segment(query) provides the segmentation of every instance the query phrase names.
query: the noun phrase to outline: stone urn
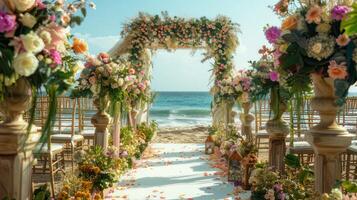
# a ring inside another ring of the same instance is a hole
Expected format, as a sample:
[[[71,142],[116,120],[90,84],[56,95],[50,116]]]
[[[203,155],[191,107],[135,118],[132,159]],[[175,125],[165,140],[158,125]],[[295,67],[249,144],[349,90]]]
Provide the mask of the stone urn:
[[[95,129],[95,133],[94,138],[95,145],[102,147],[104,150],[107,149],[109,141],[109,133],[108,129],[111,119],[110,115],[106,112],[106,110],[109,106],[109,102],[107,97],[103,97],[101,98],[95,98],[93,102],[94,105],[97,109],[98,110],[96,114],[91,118],[91,123],[94,125]]]
[[[247,137],[245,138],[249,141],[253,142],[252,127],[252,123],[254,120],[254,115],[250,113],[250,109],[252,108],[252,104],[249,102],[243,102],[241,106],[243,110],[243,113],[240,114],[240,120],[242,124],[241,130],[242,134],[243,135]]]
[[[289,126],[287,122],[282,119],[282,116],[287,109],[287,105],[284,102],[280,101],[275,92],[271,92],[270,107],[273,108],[275,104],[279,106],[274,110],[274,118],[266,122],[266,129],[269,136],[269,166],[274,168],[278,170],[278,171],[282,173],[284,172],[285,164],[284,159],[286,151],[286,143],[285,145],[286,138],[289,133]]]
[[[40,134],[34,126],[28,132],[28,123],[23,118],[23,114],[30,108],[32,97],[32,89],[30,83],[24,78],[20,78],[14,85],[4,89],[6,90],[4,98],[0,103],[0,111],[2,114],[4,119],[0,126],[0,198],[8,197],[11,199],[30,199],[32,191],[32,166],[35,161],[32,152],[34,149],[40,138]]]
[[[305,136],[307,140],[313,147],[315,154],[315,189],[321,193],[330,192],[333,186],[341,177],[341,165],[339,157],[340,153],[344,152],[351,143],[353,135],[348,133],[346,129],[338,124],[336,120],[336,117],[340,108],[336,103],[337,98],[335,94],[334,80],[330,78],[325,78],[317,74],[312,74],[311,76],[314,88],[314,96],[311,101],[311,106],[313,110],[318,111],[320,118],[320,122],[315,126],[310,129],[309,133]]]

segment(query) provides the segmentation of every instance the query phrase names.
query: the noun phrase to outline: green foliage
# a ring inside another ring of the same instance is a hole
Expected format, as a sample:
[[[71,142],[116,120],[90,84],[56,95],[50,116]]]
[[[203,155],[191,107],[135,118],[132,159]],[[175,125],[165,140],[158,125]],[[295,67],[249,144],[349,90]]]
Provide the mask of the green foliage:
[[[293,154],[287,154],[285,157],[285,163],[288,167],[295,168],[293,169],[299,168],[301,167],[299,159],[299,157]]]
[[[49,185],[45,184],[41,186],[35,190],[33,196],[33,200],[50,200],[51,198],[51,194],[48,188],[48,186]]]
[[[341,31],[344,30],[345,30],[345,33],[349,35],[353,35],[357,33],[357,3],[354,3],[352,7],[353,9],[352,11],[348,13],[347,17],[344,18],[341,25]]]
[[[357,182],[345,181],[344,180],[341,184],[341,185],[344,190],[345,191],[349,193],[357,193]]]

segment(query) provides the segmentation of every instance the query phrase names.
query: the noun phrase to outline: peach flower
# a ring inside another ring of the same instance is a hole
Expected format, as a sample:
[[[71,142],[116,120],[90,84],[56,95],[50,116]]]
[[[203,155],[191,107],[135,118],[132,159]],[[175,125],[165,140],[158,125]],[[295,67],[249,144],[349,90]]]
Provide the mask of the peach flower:
[[[336,40],[336,43],[340,46],[342,47],[348,45],[349,41],[350,43],[350,38],[345,34],[341,34],[341,36],[340,34]]]
[[[38,31],[40,33],[44,31],[49,33],[50,35],[51,40],[49,41],[45,41],[45,49],[49,50],[52,49],[60,50],[61,47],[65,45],[64,44],[67,40],[67,30],[55,23],[52,23],[47,26],[43,28],[39,28],[41,29]]]
[[[288,17],[283,21],[281,29],[284,31],[289,30],[296,29],[298,24],[298,18],[299,17],[292,15]]]
[[[316,5],[314,5],[314,6],[310,8],[306,14],[306,21],[309,23],[313,23],[313,22],[317,24],[319,24],[321,22],[322,10],[320,6]]]
[[[73,43],[72,47],[73,51],[77,54],[82,54],[86,52],[87,50],[88,52],[88,46],[86,42],[77,38],[75,38],[73,39]]]
[[[327,71],[330,78],[331,77],[333,79],[345,79],[347,76],[348,75],[346,67],[346,63],[344,62],[340,64],[337,64],[335,60],[331,60],[333,61],[330,61],[330,64]]]

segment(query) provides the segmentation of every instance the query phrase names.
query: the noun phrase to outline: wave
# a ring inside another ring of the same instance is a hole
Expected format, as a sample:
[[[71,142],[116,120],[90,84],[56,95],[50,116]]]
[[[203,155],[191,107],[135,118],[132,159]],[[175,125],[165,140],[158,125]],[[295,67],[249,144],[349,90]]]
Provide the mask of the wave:
[[[149,111],[151,116],[163,117],[167,117],[175,115],[178,116],[184,116],[186,117],[193,116],[197,117],[210,116],[211,112],[210,110],[202,109],[153,109]]]

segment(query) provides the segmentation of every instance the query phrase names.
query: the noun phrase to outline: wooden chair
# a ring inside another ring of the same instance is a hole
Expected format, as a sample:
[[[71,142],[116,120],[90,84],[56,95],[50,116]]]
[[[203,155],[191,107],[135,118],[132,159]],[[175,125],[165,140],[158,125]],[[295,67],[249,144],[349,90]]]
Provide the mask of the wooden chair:
[[[59,172],[61,172],[65,173],[65,163],[64,146],[63,144],[51,143],[51,136],[49,136],[48,141],[48,142],[43,143],[39,143],[36,147],[34,151],[34,154],[37,159],[37,164],[33,166],[33,174],[49,174],[50,176],[50,180],[51,192],[53,198],[55,195],[55,174]]]
[[[82,150],[83,146],[84,137],[80,133],[79,119],[79,115],[77,107],[77,99],[72,99],[68,97],[58,97],[58,104],[57,115],[55,123],[54,129],[51,135],[51,142],[56,143],[65,144],[65,152],[71,163],[72,171],[74,167],[74,153],[78,150]]]
[[[91,122],[91,121],[92,116],[96,113],[97,109],[94,107],[93,103],[93,99],[87,98],[80,98],[78,99],[79,119],[79,127],[81,134],[84,138],[84,143],[88,146],[94,145],[94,135],[95,129]]]
[[[266,100],[261,100],[254,103],[255,126],[255,143],[258,149],[258,153],[259,155],[259,150],[268,149],[269,147],[268,141],[269,137],[269,135],[266,130],[265,127],[266,122],[269,120],[270,112],[269,99],[264,99]]]

